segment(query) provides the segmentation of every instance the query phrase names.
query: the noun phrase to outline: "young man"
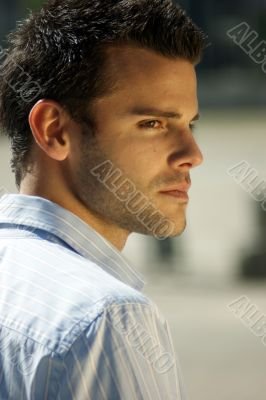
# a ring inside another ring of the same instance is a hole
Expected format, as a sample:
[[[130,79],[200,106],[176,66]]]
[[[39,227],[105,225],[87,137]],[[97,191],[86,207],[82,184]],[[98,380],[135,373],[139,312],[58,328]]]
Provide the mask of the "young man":
[[[204,45],[204,36],[183,11],[169,0],[49,0],[41,11],[30,15],[9,38],[10,48],[2,57],[0,92],[0,115],[2,128],[11,140],[12,156],[11,164],[20,194],[5,194],[0,201],[1,298],[0,303],[0,398],[12,400],[24,399],[79,400],[184,399],[184,391],[167,324],[152,302],[141,291],[144,282],[121,252],[130,233],[135,232],[163,239],[181,234],[184,229],[191,169],[203,161],[192,132],[198,113],[195,66],[199,62]]]

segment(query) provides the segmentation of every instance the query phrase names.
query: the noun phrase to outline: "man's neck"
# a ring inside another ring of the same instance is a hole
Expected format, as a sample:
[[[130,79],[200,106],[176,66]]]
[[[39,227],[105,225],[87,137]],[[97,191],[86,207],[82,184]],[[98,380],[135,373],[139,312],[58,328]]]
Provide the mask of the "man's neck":
[[[121,252],[126,244],[126,241],[130,233],[120,228],[108,221],[103,219],[100,215],[96,215],[93,211],[89,210],[80,200],[68,193],[65,193],[60,190],[53,190],[45,191],[44,187],[39,187],[42,185],[32,185],[29,180],[25,180],[21,184],[19,193],[22,194],[42,197],[55,203],[71,212],[82,220],[102,236]]]

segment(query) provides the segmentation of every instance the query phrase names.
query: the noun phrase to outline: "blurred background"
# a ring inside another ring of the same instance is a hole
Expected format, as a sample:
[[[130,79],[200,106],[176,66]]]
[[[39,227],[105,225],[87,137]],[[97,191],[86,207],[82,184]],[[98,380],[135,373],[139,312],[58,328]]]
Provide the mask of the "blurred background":
[[[266,315],[266,213],[257,201],[227,173],[228,169],[244,160],[257,171],[258,182],[266,182],[266,134],[265,130],[266,116],[266,76],[259,63],[255,63],[247,53],[228,36],[227,31],[244,22],[250,26],[250,31],[257,32],[257,45],[266,38],[266,0],[206,0],[202,2],[195,0],[183,0],[179,2],[208,35],[208,44],[203,62],[198,66],[199,92],[201,119],[196,132],[196,136],[206,161],[191,174],[192,181],[187,228],[184,234],[177,238],[160,241],[150,237],[134,234],[129,239],[123,252],[144,275],[146,282],[144,291],[155,301],[169,322],[171,328],[175,346],[181,364],[189,400],[266,400],[266,349],[261,340],[228,309],[227,305],[241,296],[247,296],[252,304],[256,305],[261,315]],[[0,0],[0,45],[5,48],[5,35],[15,28],[16,22],[26,16],[29,9],[39,8],[43,2],[39,0]],[[7,139],[0,137],[0,186],[11,192],[17,192],[9,165],[10,154]]]

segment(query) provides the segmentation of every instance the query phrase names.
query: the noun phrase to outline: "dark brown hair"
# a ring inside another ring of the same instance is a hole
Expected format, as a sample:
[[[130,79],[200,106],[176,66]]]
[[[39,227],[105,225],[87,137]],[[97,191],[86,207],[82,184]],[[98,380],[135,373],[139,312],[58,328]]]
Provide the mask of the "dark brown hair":
[[[2,63],[0,69],[0,120],[1,130],[10,138],[12,152],[11,167],[16,179],[18,189],[25,173],[33,138],[28,121],[28,116],[35,103],[42,98],[53,99],[61,104],[75,120],[89,124],[93,127],[93,118],[89,113],[89,106],[95,99],[115,89],[115,84],[108,75],[108,58],[105,51],[108,46],[117,45],[132,45],[153,50],[167,57],[175,58],[180,57],[188,60],[195,64],[199,62],[204,48],[204,35],[179,6],[168,0],[49,0],[39,12],[31,12],[27,19],[18,24],[17,29],[8,36],[8,50],[0,50],[0,59]]]

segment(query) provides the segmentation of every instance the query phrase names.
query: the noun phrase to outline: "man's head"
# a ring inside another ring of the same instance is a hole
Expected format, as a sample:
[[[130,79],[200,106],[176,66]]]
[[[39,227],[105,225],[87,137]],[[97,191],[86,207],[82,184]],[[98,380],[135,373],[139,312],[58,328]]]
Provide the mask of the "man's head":
[[[33,14],[19,26],[16,32],[10,35],[10,48],[2,65],[0,85],[0,119],[2,128],[11,140],[12,156],[11,166],[15,173],[17,186],[34,177],[34,192],[52,198],[69,195],[78,200],[98,219],[117,226],[126,231],[152,234],[131,204],[131,208],[104,183],[97,170],[96,166],[113,165],[106,173],[113,176],[112,185],[117,187],[127,178],[127,188],[134,199],[150,205],[161,215],[175,224],[170,236],[178,234],[184,229],[187,200],[166,195],[160,192],[172,188],[186,190],[190,184],[189,170],[201,163],[202,157],[192,134],[192,125],[198,114],[195,67],[199,61],[203,50],[204,36],[180,8],[168,0],[101,0],[89,2],[85,0],[49,0],[41,11]],[[157,115],[156,110],[177,115]]]

